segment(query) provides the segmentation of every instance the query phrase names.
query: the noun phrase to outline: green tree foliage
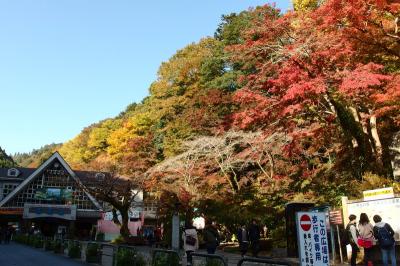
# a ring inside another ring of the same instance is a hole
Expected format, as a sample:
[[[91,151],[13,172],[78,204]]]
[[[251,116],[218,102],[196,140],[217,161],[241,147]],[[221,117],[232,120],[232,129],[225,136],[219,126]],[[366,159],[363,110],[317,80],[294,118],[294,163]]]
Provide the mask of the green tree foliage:
[[[16,153],[13,157],[14,161],[20,166],[23,167],[37,167],[50,157],[54,152],[60,148],[62,144],[56,144],[52,143],[54,144],[49,144],[44,146],[39,149],[35,149],[32,151],[28,153]]]
[[[8,168],[11,167],[16,166],[16,164],[13,159],[13,158],[6,154],[6,153],[0,146],[0,167],[4,168]]]

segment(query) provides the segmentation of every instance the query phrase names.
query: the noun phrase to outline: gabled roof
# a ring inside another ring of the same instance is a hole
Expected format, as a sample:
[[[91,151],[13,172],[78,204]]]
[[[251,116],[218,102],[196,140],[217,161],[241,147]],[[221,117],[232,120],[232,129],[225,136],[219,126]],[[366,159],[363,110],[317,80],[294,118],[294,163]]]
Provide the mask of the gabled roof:
[[[25,179],[29,177],[36,169],[34,168],[26,168],[16,167],[13,167],[9,168],[0,168],[0,178],[10,178]],[[20,173],[17,177],[12,177],[8,176],[8,170],[10,169],[13,168],[17,169]]]
[[[82,185],[81,181],[65,160],[62,157],[58,152],[56,152],[48,159],[22,182],[9,194],[0,202],[0,207],[4,206],[6,203],[12,199],[20,192],[25,188],[39,175],[55,160],[58,159],[58,160],[68,173],[78,184]],[[89,194],[90,193],[85,192],[85,193],[88,197],[99,210],[103,209],[102,208],[100,204],[96,201],[94,197]]]

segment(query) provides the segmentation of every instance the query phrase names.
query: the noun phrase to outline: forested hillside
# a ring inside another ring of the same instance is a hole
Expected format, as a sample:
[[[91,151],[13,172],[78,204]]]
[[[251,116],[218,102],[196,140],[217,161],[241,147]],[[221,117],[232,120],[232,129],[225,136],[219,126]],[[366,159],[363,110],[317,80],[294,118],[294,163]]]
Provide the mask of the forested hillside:
[[[24,167],[37,167],[50,157],[54,152],[60,148],[62,144],[50,144],[44,146],[39,149],[36,149],[31,152],[27,153],[17,153],[12,156],[14,160],[19,166]]]
[[[295,1],[296,11],[284,14],[268,5],[236,14],[225,15],[214,36],[202,39],[183,48],[160,66],[157,78],[149,88],[149,96],[140,103],[130,105],[117,117],[103,120],[86,128],[77,136],[60,147],[59,152],[75,169],[83,169],[116,166],[121,174],[136,180],[144,180],[149,189],[155,191],[165,204],[160,211],[167,213],[178,199],[184,212],[189,213],[195,208],[199,211],[229,226],[255,216],[272,225],[279,223],[285,203],[289,201],[311,201],[336,205],[342,195],[357,196],[364,189],[387,185],[399,186],[393,178],[391,149],[394,136],[400,129],[400,6],[396,1],[374,0],[327,0],[322,1]]]
[[[0,167],[8,168],[9,167],[15,166],[15,163],[12,158],[8,155],[7,155],[5,151],[0,147]]]

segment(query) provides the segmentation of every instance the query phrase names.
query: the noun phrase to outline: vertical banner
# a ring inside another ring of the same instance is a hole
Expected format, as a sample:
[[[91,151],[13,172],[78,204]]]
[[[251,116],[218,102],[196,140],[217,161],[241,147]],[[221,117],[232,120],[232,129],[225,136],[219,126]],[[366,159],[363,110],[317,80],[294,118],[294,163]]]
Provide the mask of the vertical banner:
[[[297,212],[296,215],[296,220],[298,240],[298,246],[300,262],[301,266],[325,266],[329,265],[328,233],[326,226],[326,217],[325,213],[309,212]]]

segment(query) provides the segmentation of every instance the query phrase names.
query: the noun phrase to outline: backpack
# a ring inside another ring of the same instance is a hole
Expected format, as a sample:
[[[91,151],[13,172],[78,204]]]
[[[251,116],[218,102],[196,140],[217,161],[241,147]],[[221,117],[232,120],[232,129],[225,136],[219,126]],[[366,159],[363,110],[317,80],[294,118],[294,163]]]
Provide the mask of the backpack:
[[[377,236],[376,236],[379,242],[380,247],[384,249],[389,249],[393,246],[395,242],[393,236],[392,236],[387,228],[387,224],[386,224],[382,227],[377,227]]]
[[[345,231],[343,235],[342,240],[343,245],[355,244],[353,237],[351,233],[350,227],[352,226],[356,226],[353,224],[348,224],[345,229]],[[359,234],[357,228],[356,229],[356,235],[358,238]]]
[[[186,244],[191,246],[195,246],[196,244],[196,238],[191,235],[186,235],[185,240]]]

